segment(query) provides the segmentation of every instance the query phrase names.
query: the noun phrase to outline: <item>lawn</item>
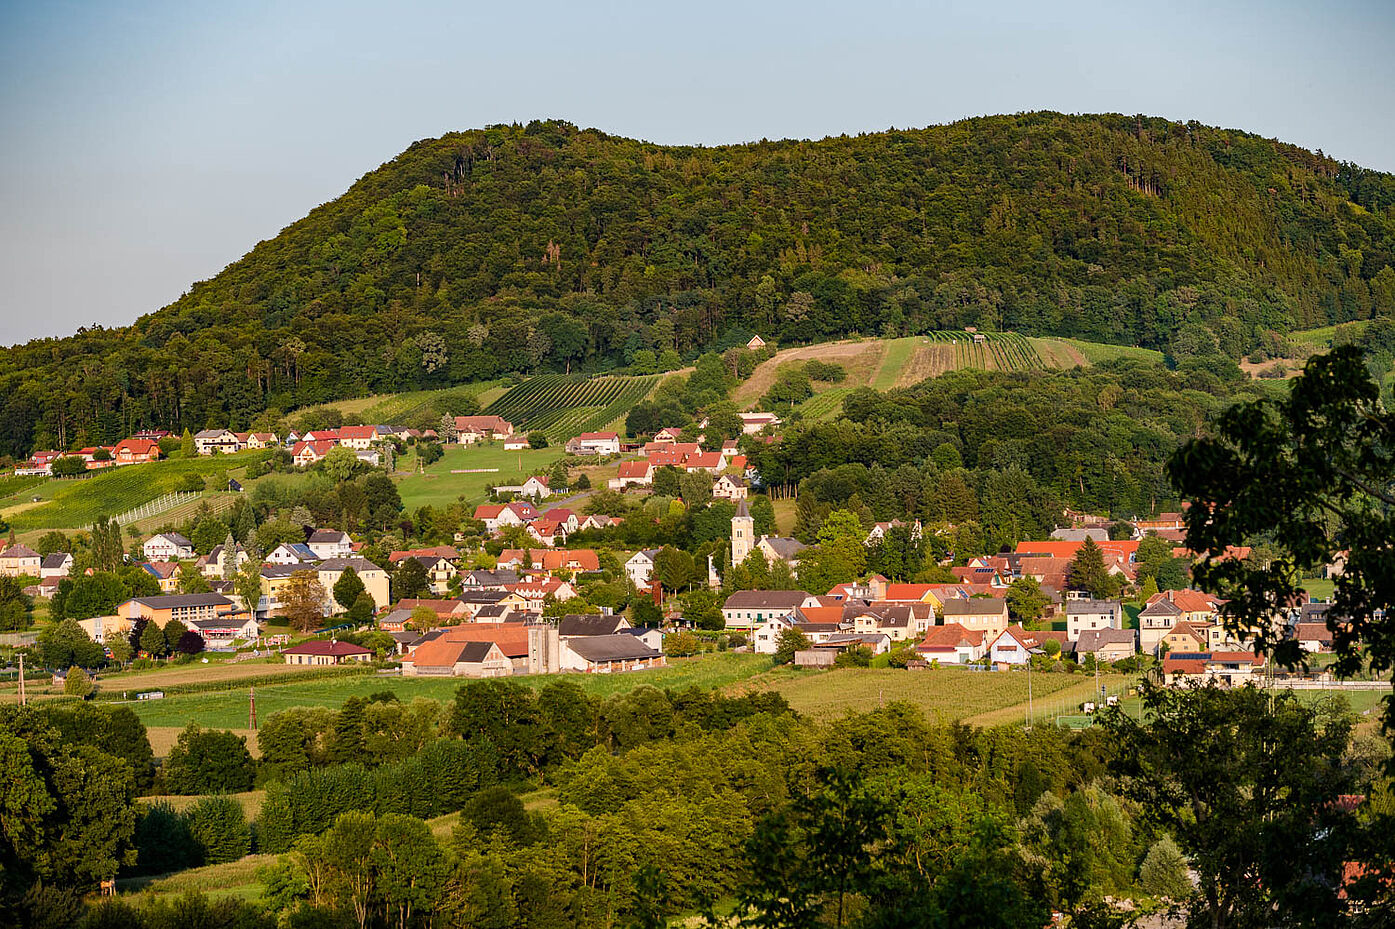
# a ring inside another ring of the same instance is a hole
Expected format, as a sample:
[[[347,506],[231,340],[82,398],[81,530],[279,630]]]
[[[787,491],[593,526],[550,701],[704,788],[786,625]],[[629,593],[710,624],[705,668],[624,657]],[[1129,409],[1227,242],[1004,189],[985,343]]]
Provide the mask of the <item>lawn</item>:
[[[919,341],[916,337],[906,337],[885,342],[885,351],[880,364],[871,380],[870,387],[884,392],[895,386],[902,370],[909,362]]]
[[[117,888],[121,894],[147,892],[159,894],[203,893],[215,898],[234,897],[249,901],[257,899],[262,891],[262,885],[256,878],[256,872],[261,866],[274,864],[278,856],[270,854],[249,855],[239,860],[187,870],[163,876],[118,879]]]
[[[466,681],[458,678],[416,678],[370,674],[285,683],[261,684],[256,687],[257,714],[262,721],[275,712],[297,706],[338,707],[351,696],[365,697],[387,689],[405,702],[421,696],[440,701],[453,700],[457,688]],[[729,653],[675,660],[669,668],[612,675],[570,675],[569,679],[577,681],[588,693],[603,697],[643,685],[680,689],[696,686],[707,690],[725,687],[769,669],[772,660],[767,656]],[[150,727],[181,728],[192,722],[209,728],[242,729],[248,725],[248,693],[244,687],[224,691],[173,695],[157,701],[124,702]],[[557,677],[549,674],[517,677],[517,682],[539,688]]]
[[[1028,699],[1028,676],[1025,671],[977,672],[955,667],[912,671],[889,669],[842,669],[827,671],[797,671],[781,667],[739,684],[738,690],[774,690],[783,695],[797,712],[819,719],[837,718],[845,713],[867,711],[893,701],[907,701],[920,707],[929,718],[947,722],[982,718],[1010,709],[1006,717],[989,716],[987,724],[1012,721]],[[1079,676],[1062,673],[1043,674],[1031,674],[1032,700],[1047,700],[1054,694],[1085,683]]]
[[[1331,599],[1334,593],[1335,581],[1328,579],[1313,578],[1303,580],[1302,585],[1312,600],[1326,601]]]
[[[0,500],[0,514],[19,532],[43,529],[74,529],[88,527],[100,516],[117,517],[140,505],[172,492],[184,489],[186,477],[192,473],[206,478],[224,471],[234,477],[251,462],[266,456],[263,450],[230,455],[176,459],[107,469],[82,479],[49,479],[40,485],[28,487]],[[37,505],[31,499],[36,496],[42,499]]]
[[[411,472],[394,476],[405,508],[410,513],[424,505],[442,507],[462,499],[468,503],[481,503],[487,498],[486,487],[500,484],[517,484],[533,473],[544,472],[566,452],[561,446],[505,452],[501,442],[473,446],[450,445],[445,447],[443,457],[422,472],[412,471],[416,466],[416,457],[406,457],[398,463],[399,470]],[[497,469],[466,473],[451,473],[462,469]]]

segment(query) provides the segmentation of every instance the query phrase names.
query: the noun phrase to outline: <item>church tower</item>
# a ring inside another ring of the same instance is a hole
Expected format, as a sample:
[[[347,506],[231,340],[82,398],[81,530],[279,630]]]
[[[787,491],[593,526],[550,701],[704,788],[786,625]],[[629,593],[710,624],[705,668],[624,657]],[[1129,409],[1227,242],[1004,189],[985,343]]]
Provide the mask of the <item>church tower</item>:
[[[733,566],[743,563],[752,550],[755,542],[754,535],[754,521],[749,512],[746,501],[742,499],[738,504],[736,512],[731,521],[731,554]]]

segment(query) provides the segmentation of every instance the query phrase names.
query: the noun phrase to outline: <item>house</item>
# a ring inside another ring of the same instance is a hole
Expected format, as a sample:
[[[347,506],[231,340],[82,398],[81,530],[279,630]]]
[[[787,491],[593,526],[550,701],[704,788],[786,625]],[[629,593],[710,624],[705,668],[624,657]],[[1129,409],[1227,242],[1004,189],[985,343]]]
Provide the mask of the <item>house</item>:
[[[543,513],[542,519],[551,521],[556,523],[568,534],[578,531],[580,524],[580,519],[576,512],[567,508],[553,508]]]
[[[79,620],[79,624],[91,640],[99,644],[104,644],[108,641],[129,635],[134,623],[129,619],[114,615],[108,615]]]
[[[576,597],[576,591],[568,582],[554,578],[549,578],[542,581],[527,581],[512,585],[507,585],[506,591],[524,599],[524,609],[540,613],[548,601],[564,601]]]
[[[985,650],[985,633],[981,630],[970,630],[957,623],[947,623],[943,625],[931,627],[916,647],[918,656],[927,661],[937,661],[943,664],[964,664],[978,660],[983,657]]]
[[[261,449],[265,448],[278,447],[280,443],[277,437],[274,433],[266,432],[252,432],[247,434],[247,437],[244,443],[244,447],[248,449]]]
[[[567,441],[565,448],[567,453],[581,455],[618,455],[621,451],[619,436],[614,432],[584,432]]]
[[[117,443],[112,450],[113,462],[117,465],[124,465],[147,462],[157,460],[162,456],[157,440],[139,438],[127,438]]]
[[[462,589],[481,590],[487,589],[504,590],[506,585],[519,583],[520,578],[516,571],[504,569],[472,569],[459,572]]]
[[[1131,629],[1100,629],[1083,631],[1076,641],[1075,652],[1077,659],[1088,654],[1093,654],[1097,661],[1111,662],[1133,657],[1137,651],[1137,638],[1136,631]]]
[[[753,335],[746,345],[747,349],[754,351],[764,348],[767,343],[758,335]]]
[[[665,427],[657,432],[654,436],[653,443],[662,444],[671,444],[681,441],[682,430],[676,427]]]
[[[562,670],[579,671],[585,673],[613,673],[662,667],[666,666],[666,660],[660,652],[645,644],[643,640],[633,635],[623,634],[587,636],[559,639],[559,661]]]
[[[131,598],[118,605],[116,614],[133,622],[143,618],[162,628],[173,619],[188,625],[193,621],[217,619],[222,613],[231,611],[233,603],[228,597],[214,593],[197,594],[176,594]]]
[[[347,558],[354,556],[352,541],[348,534],[336,529],[316,529],[311,533],[306,544],[318,559]]]
[[[841,633],[830,637],[824,642],[817,644],[815,648],[821,650],[831,650],[843,652],[858,648],[866,648],[874,655],[885,654],[890,651],[890,638],[884,634],[866,633]]]
[[[652,627],[628,627],[620,630],[621,633],[631,635],[653,650],[661,652],[665,633],[661,629]]]
[[[780,425],[781,421],[774,413],[754,412],[743,412],[738,414],[742,422],[743,434],[752,435],[759,433],[768,427],[774,427]]]
[[[208,556],[202,567],[202,572],[205,577],[214,578],[221,578],[225,576],[225,562],[231,557],[234,572],[239,570],[250,561],[250,555],[246,552],[241,544],[237,542],[232,556],[228,555],[223,544],[216,545]]]
[[[625,562],[625,569],[631,581],[637,588],[644,589],[648,588],[654,564],[654,559],[660,551],[659,549],[648,549],[637,552]]]
[[[300,565],[317,561],[318,557],[312,549],[305,543],[282,543],[270,552],[264,560],[264,564],[279,565]]]
[[[16,543],[6,547],[0,554],[0,576],[18,577],[23,576],[30,576],[39,577],[43,560],[39,553],[20,543]]]
[[[773,565],[777,561],[783,561],[793,569],[797,569],[801,553],[807,546],[795,539],[775,536],[766,536],[762,535],[756,543],[755,550],[760,551],[768,563]]]
[[[445,545],[407,550],[396,550],[390,553],[388,559],[390,565],[396,565],[399,561],[409,558],[424,556],[434,556],[454,561],[460,558],[460,552],[452,546]]]
[[[339,444],[345,447],[356,450],[367,450],[383,439],[376,426],[356,425],[358,426],[344,426],[339,429]]]
[[[599,570],[599,559],[597,553],[590,549],[562,549],[533,551],[528,553],[518,549],[504,549],[498,558],[497,567],[536,567],[548,572],[564,571],[571,572],[594,572]],[[524,564],[526,554],[529,564]]]
[[[1054,540],[1081,542],[1088,539],[1098,542],[1109,541],[1108,529],[1101,527],[1083,527],[1081,528],[1056,528],[1050,534],[1050,538]]]
[[[326,440],[318,441],[302,441],[294,445],[292,449],[292,457],[295,467],[306,468],[324,459],[331,449],[335,447],[335,442]]]
[[[398,601],[396,609],[410,613],[420,607],[424,606],[433,610],[442,624],[455,624],[472,616],[470,606],[460,599],[405,598]]]
[[[374,654],[370,649],[332,639],[307,641],[299,645],[283,649],[281,653],[287,664],[304,665],[336,665],[370,661]]]
[[[629,621],[619,614],[568,614],[561,619],[558,624],[559,635],[564,638],[584,636],[615,635],[632,627]]]
[[[522,435],[514,435],[504,440],[503,446],[505,451],[520,451],[530,449],[530,443],[527,437]]]
[[[548,483],[547,476],[534,475],[525,480],[517,492],[519,496],[527,497],[538,500],[551,496],[553,492]]]
[[[327,429],[325,430],[318,430],[308,431],[300,437],[301,442],[314,443],[326,442],[333,446],[337,446],[340,442],[338,429]]]
[[[513,662],[495,641],[459,641],[442,637],[421,643],[412,648],[402,662],[403,676],[445,676],[483,678],[511,676],[514,672]]]
[[[982,631],[991,638],[999,635],[1008,628],[1008,611],[1006,598],[994,597],[972,597],[968,598],[952,598],[945,601],[942,608],[944,623],[956,622],[968,629]]]
[[[63,552],[54,552],[44,557],[40,564],[39,575],[41,579],[66,577],[70,575],[74,562],[73,556],[69,553]]]
[[[903,641],[912,638],[915,633],[915,624],[909,604],[888,604],[880,608],[865,607],[850,605],[844,609],[844,622],[851,622],[853,634],[879,634],[886,635],[890,641]]]
[[[1062,652],[1067,651],[1064,634],[1037,631],[1029,632],[1019,626],[1015,625],[1006,628],[991,641],[988,651],[990,661],[994,664],[1026,664],[1032,654],[1043,654],[1045,641],[1053,638],[1062,645]]]
[[[223,617],[207,620],[195,620],[188,624],[190,628],[199,633],[208,647],[228,646],[237,640],[254,640],[260,633],[260,628],[252,614],[246,612],[230,613]]]
[[[198,432],[193,436],[197,455],[208,456],[216,453],[227,454],[234,453],[240,450],[240,444],[236,435],[228,429],[210,429]]]
[[[591,514],[584,518],[578,528],[582,531],[593,529],[604,529],[617,527],[623,523],[623,518],[619,517],[613,517],[602,514]]]
[[[148,561],[175,561],[192,559],[195,555],[194,547],[191,541],[177,532],[169,532],[156,535],[145,541],[142,547],[143,554]]]
[[[1140,649],[1147,654],[1156,655],[1158,646],[1167,634],[1184,616],[1182,609],[1171,600],[1161,597],[1153,598],[1138,614]]]
[[[1247,683],[1263,672],[1265,667],[1265,657],[1246,651],[1212,651],[1190,653],[1170,654],[1163,659],[1162,666],[1164,682],[1168,684],[1179,684],[1189,679],[1212,680],[1223,684],[1234,685]]]
[[[936,603],[940,602],[933,592],[936,585],[924,583],[888,583],[886,588],[883,599],[894,602],[927,602]]]
[[[1210,651],[1208,632],[1203,628],[1198,630],[1191,621],[1181,620],[1162,638],[1161,644],[1167,647],[1167,653],[1197,653]]]
[[[459,573],[454,563],[443,557],[436,555],[417,555],[411,557],[422,565],[427,577],[431,592],[438,596],[443,596],[448,592],[450,583]]]
[[[330,613],[334,615],[347,609],[333,600],[333,587],[350,567],[355,571],[365,590],[374,601],[375,611],[386,608],[390,603],[390,591],[388,573],[382,568],[359,556],[326,558],[315,567],[318,580],[328,594]]]
[[[729,596],[722,607],[725,628],[752,629],[777,619],[787,619],[802,607],[816,607],[820,605],[817,598],[803,590],[782,590],[778,591],[738,591]]]
[[[899,519],[894,519],[890,521],[875,523],[864,539],[864,545],[871,546],[883,538],[892,528],[909,528],[912,541],[919,541],[923,535],[923,526],[919,518],[910,524]]]
[[[652,486],[653,481],[654,467],[648,460],[640,460],[620,463],[617,477],[609,480],[607,485],[609,489],[622,491],[631,486],[638,486],[645,487]]]
[[[735,502],[748,498],[749,489],[744,479],[723,473],[713,484],[712,493],[714,498]]]
[[[1121,601],[1083,599],[1085,600],[1068,600],[1065,605],[1068,638],[1073,641],[1078,640],[1082,632],[1106,629],[1123,629],[1123,610]]]
[[[179,587],[181,564],[177,562],[148,562],[140,565],[141,569],[154,577],[163,593],[177,593]]]
[[[1333,651],[1333,645],[1334,635],[1325,622],[1299,622],[1294,626],[1293,637],[1305,652],[1314,653],[1329,653]]]
[[[443,641],[452,643],[485,642],[494,644],[511,665],[511,673],[520,674],[530,672],[529,643],[530,628],[521,624],[480,624],[466,623],[430,631],[422,636],[410,649],[403,663],[405,674],[407,661],[415,662],[415,655],[434,642]],[[555,629],[547,628],[555,635]],[[432,657],[429,651],[427,657]]]
[[[485,439],[505,439],[514,434],[514,428],[512,424],[497,415],[477,415],[473,416],[456,416],[454,421],[459,443],[466,446]]]

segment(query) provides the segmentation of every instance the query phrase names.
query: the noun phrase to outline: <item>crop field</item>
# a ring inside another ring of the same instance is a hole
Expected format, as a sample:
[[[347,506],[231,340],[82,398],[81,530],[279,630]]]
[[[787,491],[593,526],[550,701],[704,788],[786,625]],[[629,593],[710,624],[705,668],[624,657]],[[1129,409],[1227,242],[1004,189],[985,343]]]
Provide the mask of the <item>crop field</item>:
[[[802,402],[797,408],[806,421],[818,421],[836,418],[842,411],[843,400],[855,388],[845,387],[836,387],[820,391],[810,398]]]
[[[636,377],[612,375],[594,377],[582,375],[543,375],[527,379],[484,408],[486,414],[499,415],[523,431],[542,431],[555,440],[564,440],[584,431],[596,431],[624,417],[630,408],[647,397],[663,378],[662,374]]]
[[[1061,343],[1075,349],[1089,362],[1093,364],[1111,361],[1123,358],[1162,364],[1164,358],[1162,353],[1155,350],[1138,347],[1084,341],[1073,339],[1060,338],[1040,341]]]
[[[920,707],[929,719],[947,722],[969,719],[1006,710],[1015,719],[1016,708],[1028,701],[1028,676],[1026,672],[976,672],[958,668],[945,668],[910,671],[890,669],[840,669],[828,671],[799,671],[781,668],[742,683],[736,690],[773,690],[782,694],[796,711],[820,719],[836,718],[847,712],[865,712],[894,701],[907,701]],[[1054,693],[1083,683],[1079,676],[1056,673],[1031,675],[1032,699],[1046,699]],[[996,721],[1011,722],[1010,717]]]
[[[336,401],[296,410],[292,417],[313,410],[337,410],[349,421],[371,423],[406,424],[424,414],[431,414],[434,419],[437,401],[446,396],[472,396],[482,407],[499,398],[508,388],[502,380],[461,384],[450,388],[377,395]]]
[[[224,471],[235,477],[248,463],[266,457],[263,450],[230,455],[168,460],[107,469],[84,479],[46,479],[42,484],[26,487],[0,500],[0,514],[19,532],[43,529],[74,529],[88,526],[100,516],[117,516],[168,493],[182,489],[187,475],[194,474],[206,477]],[[34,505],[31,498],[38,495],[43,502]]]
[[[392,675],[358,674],[289,683],[259,684],[256,688],[258,717],[263,720],[275,712],[297,706],[338,707],[351,696],[365,697],[388,689],[404,702],[420,697],[450,701],[464,679],[442,678],[411,678]],[[644,685],[680,689],[695,686],[708,690],[725,687],[770,669],[772,660],[767,656],[721,653],[690,659],[676,659],[669,668],[610,675],[569,675],[567,679],[577,681],[589,693],[604,697]],[[158,701],[132,701],[121,704],[130,707],[149,727],[183,727],[193,722],[205,727],[243,729],[248,725],[248,695],[245,686],[223,691],[170,696]],[[554,675],[523,676],[516,680],[530,687],[540,687],[556,677]]]
[[[399,473],[393,475],[406,511],[413,512],[422,505],[445,506],[464,498],[465,502],[481,503],[487,499],[486,487],[503,484],[518,484],[535,472],[544,471],[566,453],[559,444],[543,449],[516,451],[505,451],[500,443],[472,446],[449,445],[444,447],[444,456],[439,460],[418,473],[415,457],[405,457],[398,460]],[[468,471],[472,473],[452,473],[457,471]]]

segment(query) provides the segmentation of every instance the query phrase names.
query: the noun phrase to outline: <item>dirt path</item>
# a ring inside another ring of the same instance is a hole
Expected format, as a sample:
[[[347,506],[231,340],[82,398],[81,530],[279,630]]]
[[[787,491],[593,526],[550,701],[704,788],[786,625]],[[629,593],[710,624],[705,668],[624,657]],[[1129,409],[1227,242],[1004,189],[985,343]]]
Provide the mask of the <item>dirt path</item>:
[[[775,381],[778,369],[783,364],[814,359],[841,364],[848,370],[847,386],[860,386],[867,383],[876,370],[885,351],[885,343],[880,341],[845,341],[804,346],[779,351],[775,356],[758,366],[752,376],[734,391],[733,400],[740,409],[748,409],[763,397]]]

